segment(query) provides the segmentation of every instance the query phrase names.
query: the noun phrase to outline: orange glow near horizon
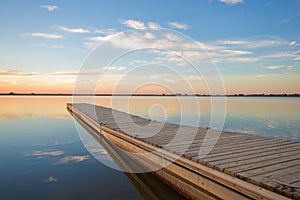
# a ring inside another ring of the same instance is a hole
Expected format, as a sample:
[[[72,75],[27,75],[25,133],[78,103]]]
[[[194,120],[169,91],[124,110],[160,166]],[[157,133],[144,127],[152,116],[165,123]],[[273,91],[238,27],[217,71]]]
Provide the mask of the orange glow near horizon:
[[[266,77],[262,78],[250,76],[228,76],[224,78],[224,85],[226,90],[226,94],[263,94],[261,93],[270,94],[289,94],[300,93],[300,81],[297,76],[288,77]],[[74,93],[75,77],[38,77],[40,78],[32,77],[12,77],[6,78],[2,76],[0,79],[0,93],[29,93],[27,94],[35,93],[60,94],[58,93],[69,94]],[[155,84],[146,86],[138,87],[139,82],[137,83],[133,82],[123,83],[118,90],[115,90],[116,83],[112,80],[107,80],[97,87],[96,93],[101,94],[107,94],[116,93],[125,94],[129,93],[142,94],[170,94],[174,93],[189,94],[193,93],[190,91],[195,91],[194,93],[201,94],[208,94],[207,89],[202,81],[194,82],[196,81],[189,81],[193,88],[194,89],[185,89],[183,85],[180,81],[172,83],[168,83],[167,87],[156,85]],[[133,92],[131,88],[135,88]],[[172,91],[175,87],[176,91]],[[84,91],[80,93],[85,93]]]

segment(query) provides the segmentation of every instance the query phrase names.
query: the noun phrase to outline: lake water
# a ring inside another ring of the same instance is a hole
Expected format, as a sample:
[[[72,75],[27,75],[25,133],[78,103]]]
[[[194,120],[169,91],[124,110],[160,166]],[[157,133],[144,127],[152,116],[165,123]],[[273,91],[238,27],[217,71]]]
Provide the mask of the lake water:
[[[144,199],[149,197],[135,182],[132,174],[125,173],[109,168],[92,157],[81,142],[75,128],[74,120],[66,110],[66,102],[72,102],[72,97],[38,97],[24,96],[20,97],[2,96],[0,100],[0,125],[1,129],[0,136],[0,199]],[[227,98],[226,102],[227,108],[224,130],[260,135],[268,137],[274,137],[296,141],[300,141],[300,98],[254,98],[243,97],[239,98]],[[181,112],[177,97],[133,97],[124,104],[124,97],[116,97],[113,104],[114,108],[152,119],[174,123],[182,123],[182,118],[191,119],[200,116],[199,126],[207,127],[211,118],[210,109],[210,97],[197,97],[201,109],[190,108],[185,112]],[[138,175],[152,192],[165,196],[159,196],[165,199],[181,199],[179,195],[150,174]],[[95,104],[111,107],[111,97],[96,97]],[[180,97],[183,104],[189,105],[191,97]],[[189,123],[188,119],[183,123]]]

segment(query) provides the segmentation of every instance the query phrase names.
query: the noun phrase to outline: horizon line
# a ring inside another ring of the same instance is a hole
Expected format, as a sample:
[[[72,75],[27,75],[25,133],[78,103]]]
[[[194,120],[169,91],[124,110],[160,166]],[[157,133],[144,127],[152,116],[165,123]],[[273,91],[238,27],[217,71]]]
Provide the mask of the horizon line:
[[[100,94],[82,94],[62,93],[18,93],[11,92],[7,93],[0,93],[0,96],[204,96],[206,97],[215,96],[238,97],[246,96],[261,97],[263,96],[268,97],[292,97],[300,97],[300,93],[276,93],[278,94],[270,93],[269,94],[263,93],[243,94],[244,93],[232,94],[183,94],[179,93],[173,94],[146,94],[148,93],[142,94],[121,94],[123,93],[117,94],[106,93]]]

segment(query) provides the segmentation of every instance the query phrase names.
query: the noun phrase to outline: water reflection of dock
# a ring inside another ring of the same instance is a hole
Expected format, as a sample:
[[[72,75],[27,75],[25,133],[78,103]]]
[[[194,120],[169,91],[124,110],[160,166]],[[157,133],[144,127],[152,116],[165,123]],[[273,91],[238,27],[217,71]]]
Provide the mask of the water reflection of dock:
[[[125,173],[125,174],[131,182],[139,191],[143,197],[143,198],[151,200],[166,199],[185,199],[185,198],[169,187],[165,184],[161,183],[152,173]],[[97,131],[91,127],[84,121],[79,117],[71,112],[71,113],[78,123],[84,127],[93,137],[107,152],[113,159],[121,169],[125,171],[129,171],[130,166],[133,165],[135,166],[139,164],[133,161],[131,157],[117,147]],[[138,167],[143,167],[142,165]]]
[[[227,199],[286,199],[291,198],[300,200],[300,143],[271,138],[228,132],[222,133],[215,144],[214,139],[210,141],[205,137],[208,129],[198,128],[195,136],[190,142],[188,127],[183,130],[182,137],[174,143],[172,141],[180,129],[180,125],[164,124],[110,109],[98,106],[86,104],[67,104],[68,110],[87,127],[95,131],[94,138],[102,138],[97,134],[101,133],[106,139],[101,139],[109,146],[113,143],[122,149],[114,148],[113,152],[120,152],[113,157],[122,169],[137,171],[144,169],[158,169],[160,165],[164,168],[151,172],[185,196],[194,199],[216,198]],[[146,128],[150,123],[152,127],[162,127],[157,134],[147,137],[147,134],[151,134],[151,130],[147,132]],[[200,153],[212,149],[207,155]],[[136,184],[143,185],[142,181]]]

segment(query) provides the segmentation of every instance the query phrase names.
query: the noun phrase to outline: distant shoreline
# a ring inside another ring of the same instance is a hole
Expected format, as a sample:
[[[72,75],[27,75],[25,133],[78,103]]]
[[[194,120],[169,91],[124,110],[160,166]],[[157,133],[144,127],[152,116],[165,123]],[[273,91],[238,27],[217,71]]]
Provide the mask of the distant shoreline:
[[[55,93],[51,94],[43,93],[0,93],[0,96],[135,96],[139,97],[137,96],[145,97],[143,96],[166,97],[183,96],[190,97],[225,97],[223,96],[230,97],[300,97],[300,94],[294,93],[296,94],[236,94],[222,95],[218,95],[198,94],[192,94],[194,95],[188,94],[71,94]]]

